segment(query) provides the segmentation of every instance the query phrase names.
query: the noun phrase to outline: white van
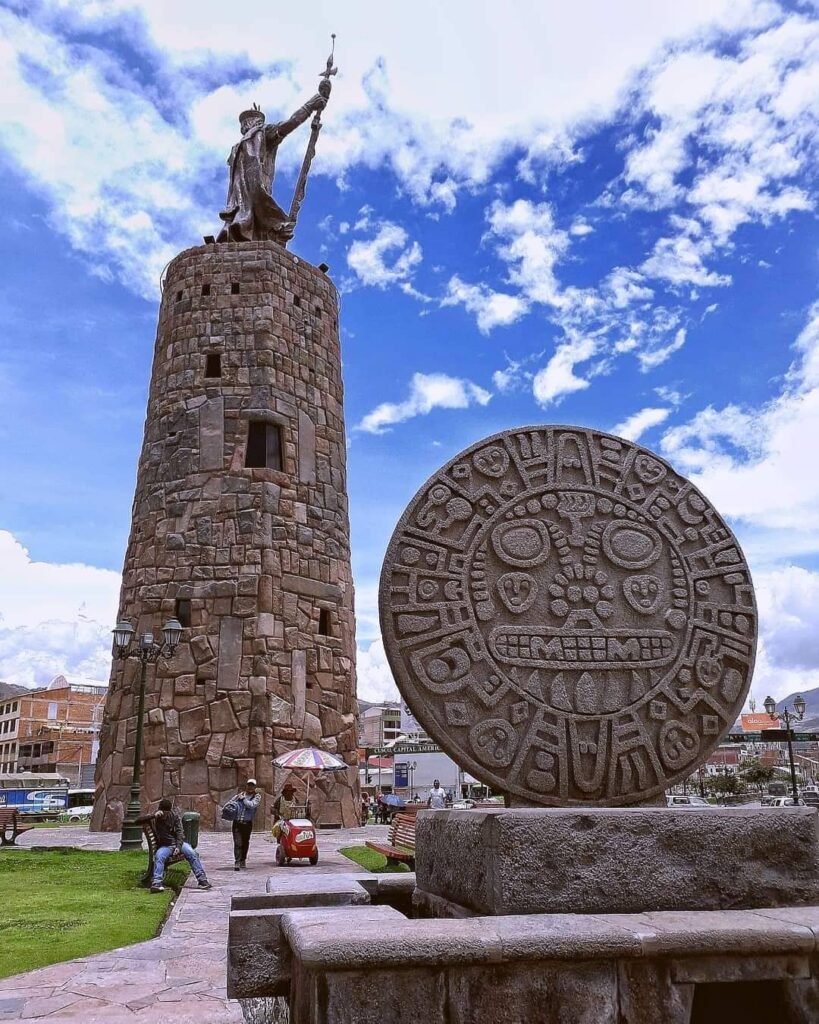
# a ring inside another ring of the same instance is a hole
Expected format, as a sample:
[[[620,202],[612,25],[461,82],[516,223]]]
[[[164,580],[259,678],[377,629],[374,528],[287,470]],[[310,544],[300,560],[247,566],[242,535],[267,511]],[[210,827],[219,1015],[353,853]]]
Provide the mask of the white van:
[[[710,807],[711,805],[702,797],[695,795],[673,794],[666,794],[667,807]]]

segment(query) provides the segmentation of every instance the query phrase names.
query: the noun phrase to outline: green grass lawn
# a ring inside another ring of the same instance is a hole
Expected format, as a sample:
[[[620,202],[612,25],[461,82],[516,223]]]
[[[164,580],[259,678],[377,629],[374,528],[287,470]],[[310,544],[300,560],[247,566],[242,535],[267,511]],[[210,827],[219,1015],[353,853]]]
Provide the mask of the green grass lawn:
[[[346,848],[340,848],[339,852],[366,870],[376,873],[403,872],[411,870],[407,864],[388,865],[386,857],[379,853],[364,846],[354,846]]]
[[[160,894],[152,894],[138,884],[148,862],[145,852],[102,852],[71,849],[43,851],[4,850],[0,854],[0,977],[145,940],[155,936],[189,870],[186,863],[172,867],[166,872],[165,885],[171,888]]]

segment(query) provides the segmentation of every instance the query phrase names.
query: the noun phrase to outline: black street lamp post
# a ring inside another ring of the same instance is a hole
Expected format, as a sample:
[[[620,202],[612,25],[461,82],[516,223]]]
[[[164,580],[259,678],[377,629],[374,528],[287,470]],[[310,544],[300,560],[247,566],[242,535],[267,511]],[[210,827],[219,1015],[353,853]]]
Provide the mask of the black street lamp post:
[[[793,712],[784,707],[779,713],[776,709],[776,703],[770,695],[765,699],[764,704],[767,713],[772,720],[784,721],[787,741],[793,800],[796,805],[799,799],[792,743],[792,734],[791,721],[800,721],[804,718],[806,703],[802,695],[797,695],[793,701]]]
[[[120,661],[134,656],[141,661],[138,696],[137,719],[132,780],[128,805],[124,817],[121,833],[120,850],[140,849],[142,845],[142,830],[137,821],[141,813],[141,788],[142,738],[147,665],[162,656],[171,657],[179,642],[183,628],[177,619],[171,617],[162,628],[163,644],[156,643],[152,633],[146,632],[134,640],[135,630],[129,622],[120,619],[113,631],[114,639],[114,654]]]

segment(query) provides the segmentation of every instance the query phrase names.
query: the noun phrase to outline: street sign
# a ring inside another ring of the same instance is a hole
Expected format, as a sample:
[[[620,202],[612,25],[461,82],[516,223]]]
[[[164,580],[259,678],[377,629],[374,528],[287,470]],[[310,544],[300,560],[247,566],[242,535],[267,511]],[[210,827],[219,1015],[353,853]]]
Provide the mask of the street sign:
[[[409,764],[405,762],[396,762],[394,765],[394,773],[393,780],[394,788],[407,788],[409,785]]]
[[[408,755],[426,753],[441,753],[441,748],[436,743],[423,741],[416,743],[399,742],[390,747],[370,748],[374,754],[385,756],[400,755]]]
[[[785,729],[766,729],[761,731],[761,737],[763,742],[787,742],[789,734],[789,730]]]
[[[787,742],[787,729],[768,729],[757,732],[732,732],[726,735],[722,742],[728,743]],[[813,742],[819,740],[819,732],[793,732],[792,739],[796,742]]]
[[[771,729],[762,731],[762,742],[787,742],[789,729]],[[819,740],[819,733],[813,732],[795,732],[791,731],[791,739],[795,742],[809,742]]]

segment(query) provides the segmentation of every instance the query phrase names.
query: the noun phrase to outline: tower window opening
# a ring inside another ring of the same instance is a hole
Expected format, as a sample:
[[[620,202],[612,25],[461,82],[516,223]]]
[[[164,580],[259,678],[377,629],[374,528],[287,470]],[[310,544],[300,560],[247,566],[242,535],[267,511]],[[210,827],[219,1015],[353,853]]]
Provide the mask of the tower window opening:
[[[210,353],[206,355],[205,378],[220,378],[222,374],[221,365],[221,355],[218,353]]]
[[[240,284],[237,282],[233,282],[231,285],[231,294],[240,294]]]
[[[183,296],[183,292],[181,290],[176,293],[176,302],[181,301],[181,300]]]
[[[319,614],[319,624],[318,633],[322,636],[331,636],[332,633],[329,608],[321,608]]]
[[[249,468],[267,468],[282,471],[282,449],[281,428],[276,424],[265,421],[259,421],[251,420],[248,425],[248,433],[245,466]]]
[[[296,307],[301,307],[301,300],[300,296],[296,295],[294,295],[293,302]]]
[[[175,606],[175,616],[183,628],[190,628],[191,624],[191,599],[176,599]]]
[[[202,296],[210,296],[210,284],[208,283],[202,284],[201,293]]]
[[[314,308],[314,313],[316,317],[320,319],[322,316],[322,310],[320,306],[316,305]]]

